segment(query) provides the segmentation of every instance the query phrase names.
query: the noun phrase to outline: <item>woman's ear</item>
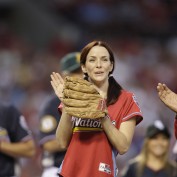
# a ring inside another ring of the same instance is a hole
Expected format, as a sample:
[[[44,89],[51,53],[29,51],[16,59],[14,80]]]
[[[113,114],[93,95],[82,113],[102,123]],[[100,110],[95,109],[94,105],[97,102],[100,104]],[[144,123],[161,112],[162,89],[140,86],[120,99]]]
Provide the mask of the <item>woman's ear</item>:
[[[83,73],[87,73],[87,69],[86,71],[85,65],[81,65],[81,70],[82,68]]]
[[[112,72],[113,68],[113,63],[111,63],[110,67],[109,72]]]

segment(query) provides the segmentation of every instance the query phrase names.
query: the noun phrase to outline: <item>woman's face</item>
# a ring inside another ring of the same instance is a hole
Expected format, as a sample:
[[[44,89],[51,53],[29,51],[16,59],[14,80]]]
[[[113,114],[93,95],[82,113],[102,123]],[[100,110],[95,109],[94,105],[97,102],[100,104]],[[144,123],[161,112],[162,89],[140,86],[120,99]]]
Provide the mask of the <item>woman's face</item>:
[[[160,157],[164,155],[165,155],[169,148],[169,140],[165,135],[161,134],[157,134],[156,136],[151,139],[149,139],[148,146],[148,152],[155,156],[159,156]]]
[[[85,65],[82,65],[82,69],[84,73],[87,73],[91,81],[95,83],[101,83],[107,81],[108,79],[109,72],[111,72],[113,68],[113,64],[111,63],[109,54],[106,48],[101,46],[94,46],[89,52],[87,56]]]

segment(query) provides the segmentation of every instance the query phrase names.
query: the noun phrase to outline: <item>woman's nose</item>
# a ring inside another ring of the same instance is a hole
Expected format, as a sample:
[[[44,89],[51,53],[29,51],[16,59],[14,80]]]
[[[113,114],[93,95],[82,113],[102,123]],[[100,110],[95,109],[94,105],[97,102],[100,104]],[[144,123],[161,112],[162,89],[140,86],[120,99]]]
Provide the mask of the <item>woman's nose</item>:
[[[96,67],[100,68],[101,66],[101,61],[99,60],[97,60]]]

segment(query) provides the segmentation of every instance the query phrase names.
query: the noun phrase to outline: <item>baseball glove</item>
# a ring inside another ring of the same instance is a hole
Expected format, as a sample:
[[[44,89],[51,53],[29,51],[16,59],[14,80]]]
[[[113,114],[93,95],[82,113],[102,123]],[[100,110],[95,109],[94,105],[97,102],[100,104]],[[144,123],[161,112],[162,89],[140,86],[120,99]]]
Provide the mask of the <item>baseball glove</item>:
[[[63,104],[64,102],[66,112],[71,115],[75,117],[84,118],[88,118],[95,119],[104,117],[107,113],[106,104],[105,100],[101,97],[98,91],[94,88],[93,84],[83,79],[72,77],[67,76],[65,79],[65,83],[63,93]]]

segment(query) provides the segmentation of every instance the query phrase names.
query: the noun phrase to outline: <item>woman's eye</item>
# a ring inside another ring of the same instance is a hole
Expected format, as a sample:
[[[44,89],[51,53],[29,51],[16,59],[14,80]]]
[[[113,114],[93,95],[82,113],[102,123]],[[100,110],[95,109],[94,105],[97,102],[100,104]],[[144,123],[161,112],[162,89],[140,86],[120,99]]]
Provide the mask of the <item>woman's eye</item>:
[[[89,59],[90,62],[94,62],[96,60],[94,59]]]
[[[108,61],[108,58],[104,58],[103,61]]]

